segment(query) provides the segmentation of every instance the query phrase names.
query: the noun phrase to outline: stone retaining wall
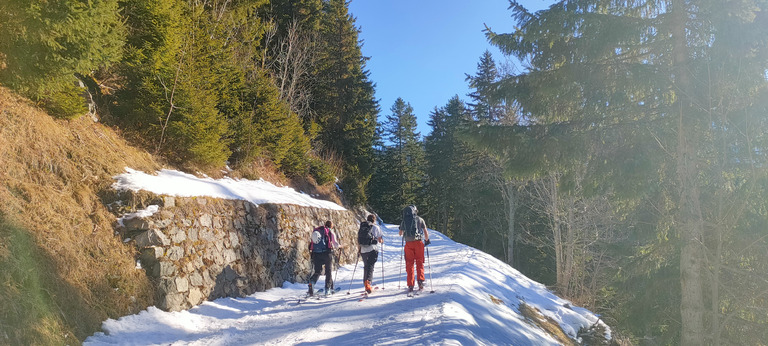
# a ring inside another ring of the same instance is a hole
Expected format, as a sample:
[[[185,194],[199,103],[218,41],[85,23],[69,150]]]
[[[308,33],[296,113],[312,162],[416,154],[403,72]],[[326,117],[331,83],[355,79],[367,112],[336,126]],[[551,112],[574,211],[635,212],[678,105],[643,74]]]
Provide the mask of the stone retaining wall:
[[[242,200],[227,200],[202,197],[157,197],[153,203],[161,205],[159,211],[150,217],[126,219],[119,231],[126,241],[133,242],[140,252],[140,265],[156,285],[155,305],[159,308],[169,311],[188,309],[204,301],[224,297],[240,297],[281,285],[284,281],[306,282],[311,270],[308,248],[310,230],[328,220],[332,220],[343,245],[353,249],[356,247],[356,231],[363,216],[348,210],[341,211],[281,204],[263,204],[258,206]],[[354,259],[355,250],[342,259],[342,264]]]

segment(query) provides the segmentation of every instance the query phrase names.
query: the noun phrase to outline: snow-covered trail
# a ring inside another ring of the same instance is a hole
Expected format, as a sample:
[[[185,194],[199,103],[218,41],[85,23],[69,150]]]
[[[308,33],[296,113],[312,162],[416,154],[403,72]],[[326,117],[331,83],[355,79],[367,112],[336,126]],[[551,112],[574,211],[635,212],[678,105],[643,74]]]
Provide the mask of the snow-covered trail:
[[[286,283],[282,288],[275,288],[243,298],[225,298],[205,303],[188,311],[165,312],[152,307],[138,314],[103,322],[104,333],[96,333],[84,342],[88,345],[111,344],[237,345],[252,344],[266,345],[307,344],[473,344],[555,345],[559,344],[542,330],[526,321],[517,311],[520,300],[539,308],[544,314],[558,321],[566,332],[573,337],[580,326],[589,326],[598,318],[585,309],[567,307],[568,302],[551,294],[544,286],[528,279],[502,262],[478,250],[452,241],[438,232],[430,231],[429,261],[425,265],[427,287],[420,295],[410,298],[405,293],[405,271],[401,264],[402,244],[395,225],[388,225],[384,231],[384,278],[382,283],[381,257],[375,268],[374,285],[379,288],[362,302],[362,262],[345,265],[338,270],[336,287],[342,289],[335,296],[298,302],[306,290],[306,285]],[[322,288],[322,275],[317,286]]]

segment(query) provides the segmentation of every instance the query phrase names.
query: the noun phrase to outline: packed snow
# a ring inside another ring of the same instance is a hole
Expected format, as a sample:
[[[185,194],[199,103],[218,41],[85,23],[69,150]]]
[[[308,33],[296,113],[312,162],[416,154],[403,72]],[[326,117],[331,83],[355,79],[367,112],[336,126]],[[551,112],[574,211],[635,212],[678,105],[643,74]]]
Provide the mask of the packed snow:
[[[121,174],[114,177],[116,181],[112,186],[115,190],[146,190],[156,194],[182,197],[203,196],[226,199],[237,199],[249,201],[257,205],[262,203],[291,204],[337,210],[346,210],[341,206],[332,202],[315,198],[305,193],[300,193],[289,187],[279,187],[264,180],[254,180],[225,178],[221,179],[205,178],[199,178],[193,175],[173,170],[163,169],[155,175],[149,174],[126,167],[126,173]]]
[[[524,302],[558,322],[568,336],[575,338],[578,329],[602,322],[591,312],[554,295],[542,285],[529,279],[503,262],[481,251],[453,241],[436,231],[430,230],[431,245],[427,246],[426,289],[414,297],[407,297],[402,255],[402,239],[398,236],[397,225],[385,225],[383,250],[375,267],[374,292],[367,298],[363,297],[362,261],[341,266],[334,273],[336,285],[341,291],[329,297],[305,298],[306,284],[285,282],[283,286],[241,298],[223,298],[206,302],[187,311],[167,312],[151,307],[137,314],[103,322],[102,331],[84,340],[86,345],[118,344],[123,345],[215,345],[374,344],[457,344],[559,345],[558,341],[520,314],[519,305]],[[237,197],[256,194],[244,189],[251,183],[241,181]],[[194,180],[189,176],[166,171],[165,176]],[[203,180],[206,190],[214,183],[210,180]],[[323,287],[322,275],[316,287]],[[348,243],[344,251],[354,251]],[[140,189],[146,186],[131,185]]]

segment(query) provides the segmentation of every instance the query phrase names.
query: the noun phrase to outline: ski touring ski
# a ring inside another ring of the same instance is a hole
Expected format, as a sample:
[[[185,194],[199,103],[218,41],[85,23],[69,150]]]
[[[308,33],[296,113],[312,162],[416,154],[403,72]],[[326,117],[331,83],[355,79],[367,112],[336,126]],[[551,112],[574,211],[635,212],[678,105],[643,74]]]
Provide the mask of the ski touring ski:
[[[407,289],[407,297],[412,297],[417,296],[423,293],[424,289],[423,286],[422,288],[414,289]],[[434,293],[434,291],[430,291],[430,293]]]
[[[367,291],[363,291],[361,295],[361,298],[358,299],[358,301],[362,301],[368,298],[370,294],[371,294],[380,288],[378,286],[374,286],[372,291],[371,293],[365,292]]]
[[[342,288],[335,288],[326,292],[325,289],[316,290],[312,296],[307,293],[298,298],[298,304],[308,301],[310,299],[319,300],[323,299],[328,298],[339,292]]]

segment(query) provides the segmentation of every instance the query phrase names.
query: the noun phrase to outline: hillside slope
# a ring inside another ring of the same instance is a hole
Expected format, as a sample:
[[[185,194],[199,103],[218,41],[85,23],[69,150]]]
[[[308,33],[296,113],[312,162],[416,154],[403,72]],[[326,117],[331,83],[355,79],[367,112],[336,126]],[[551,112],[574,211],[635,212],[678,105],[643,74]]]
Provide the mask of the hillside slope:
[[[405,294],[400,267],[402,246],[395,225],[388,225],[385,230],[384,263],[377,263],[373,283],[379,287],[367,298],[362,297],[362,266],[349,264],[340,268],[336,275],[336,286],[342,289],[332,297],[301,299],[307,285],[286,283],[283,287],[257,293],[245,298],[222,298],[182,312],[164,312],[153,307],[138,314],[104,322],[103,331],[87,339],[85,344],[142,344],[146,345],[179,344],[205,345],[362,344],[457,344],[566,345],[575,343],[580,328],[588,329],[592,325],[604,326],[594,314],[554,295],[542,285],[532,281],[504,263],[481,251],[452,241],[438,232],[430,231],[432,243],[428,248],[430,257],[427,265],[427,286],[424,292],[411,298]]]
[[[55,120],[4,88],[0,89],[0,207],[0,344],[77,344],[96,329],[104,319],[137,312],[151,304],[152,290],[143,272],[135,269],[134,249],[121,243],[114,235],[114,216],[108,212],[102,201],[110,199],[112,176],[123,172],[126,166],[152,171],[160,168],[149,155],[130,146],[109,128],[84,117],[72,121]]]

